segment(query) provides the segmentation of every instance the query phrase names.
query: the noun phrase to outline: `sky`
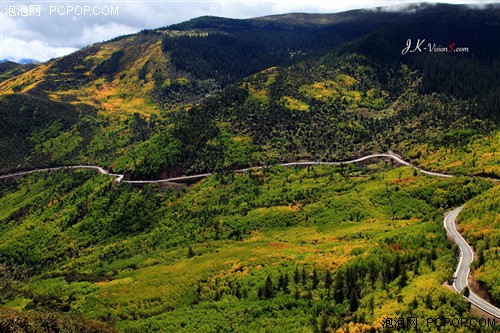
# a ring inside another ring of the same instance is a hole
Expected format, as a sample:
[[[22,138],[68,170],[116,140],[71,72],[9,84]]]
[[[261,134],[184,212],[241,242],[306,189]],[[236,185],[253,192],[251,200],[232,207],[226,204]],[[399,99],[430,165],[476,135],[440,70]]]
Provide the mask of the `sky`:
[[[21,59],[34,59],[42,61],[68,54],[93,43],[109,40],[114,37],[137,32],[141,30],[162,27],[204,15],[238,18],[246,18],[276,14],[296,12],[321,13],[333,13],[354,9],[393,6],[401,8],[415,0],[330,0],[256,0],[252,1],[218,0],[151,0],[147,1],[129,0],[0,0],[2,13],[0,15],[0,59],[7,59],[17,61]],[[468,1],[452,0],[444,0],[439,2],[458,4],[468,3],[478,5],[495,2],[491,0],[472,0]]]

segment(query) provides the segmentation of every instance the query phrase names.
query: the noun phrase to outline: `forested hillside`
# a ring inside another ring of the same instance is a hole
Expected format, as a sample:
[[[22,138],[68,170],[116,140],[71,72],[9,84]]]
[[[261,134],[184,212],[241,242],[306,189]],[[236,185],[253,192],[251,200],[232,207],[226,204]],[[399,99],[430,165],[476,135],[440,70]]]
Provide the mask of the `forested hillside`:
[[[424,165],[465,174],[499,174],[497,160],[484,156],[472,156],[469,146],[496,135],[498,123],[498,73],[490,68],[498,68],[498,44],[490,45],[490,40],[499,33],[498,9],[480,10],[441,5],[421,8],[414,13],[359,11],[328,15],[290,15],[248,20],[238,20],[204,17],[174,26],[146,31],[88,47],[71,55],[50,62],[0,84],[3,94],[19,93],[24,99],[37,98],[71,110],[72,124],[60,124],[49,119],[37,125],[37,118],[12,119],[12,113],[21,112],[21,108],[11,111],[10,97],[2,97],[5,126],[15,132],[29,130],[23,138],[1,138],[8,153],[1,166],[3,171],[53,164],[95,163],[136,177],[149,178],[165,174],[193,173],[300,158],[315,159],[343,159],[374,151],[396,150]],[[425,34],[426,40],[443,45],[451,41],[468,48],[470,52],[449,54],[423,52],[401,55],[407,39],[416,39],[417,34]],[[28,115],[38,111],[32,104],[22,102],[22,112]],[[445,150],[450,163],[432,162]]]
[[[410,168],[386,170],[391,167],[381,162],[362,168],[352,166],[347,168],[319,167],[300,169],[273,168],[244,175],[221,175],[212,177],[185,191],[159,193],[156,187],[134,188],[127,184],[113,185],[110,179],[87,172],[57,172],[46,176],[37,175],[2,183],[1,215],[2,225],[0,256],[5,277],[2,289],[2,302],[10,307],[77,312],[87,317],[108,322],[127,332],[155,332],[162,328],[172,331],[253,331],[282,325],[287,331],[325,331],[329,328],[380,328],[382,318],[390,314],[432,316],[444,311],[456,316],[467,316],[467,305],[462,299],[440,285],[452,276],[456,262],[455,250],[447,239],[442,224],[442,210],[457,206],[490,187],[486,181],[463,178],[444,180],[414,174]]]
[[[35,67],[37,65],[31,64],[27,64],[27,65],[15,63],[16,62],[7,61],[3,61],[5,62],[0,62],[0,82],[21,74]]]
[[[242,20],[208,17],[112,39],[33,67],[0,65],[0,174],[48,166],[97,165],[125,175],[125,179],[154,179],[209,172],[214,175],[195,183],[174,187],[152,184],[137,187],[91,171],[67,170],[0,179],[0,328],[14,333],[32,326],[35,333],[54,325],[53,331],[93,331],[156,332],[355,332],[382,331],[385,317],[472,318],[467,301],[444,286],[453,278],[459,249],[447,238],[443,225],[443,213],[464,204],[459,226],[479,256],[473,267],[475,288],[498,304],[498,183],[487,178],[500,178],[499,57],[500,13],[498,5],[487,5],[484,9],[446,5],[414,5],[407,11],[363,10],[334,14],[289,14]],[[384,159],[352,165],[282,168],[275,163],[300,160],[339,161],[392,150],[422,168],[454,174],[453,178],[432,177]],[[467,52],[403,52],[409,38],[413,44],[420,38],[444,47],[467,48]],[[454,327],[421,327],[421,331],[455,332]],[[232,170],[259,165],[267,167],[239,175]]]

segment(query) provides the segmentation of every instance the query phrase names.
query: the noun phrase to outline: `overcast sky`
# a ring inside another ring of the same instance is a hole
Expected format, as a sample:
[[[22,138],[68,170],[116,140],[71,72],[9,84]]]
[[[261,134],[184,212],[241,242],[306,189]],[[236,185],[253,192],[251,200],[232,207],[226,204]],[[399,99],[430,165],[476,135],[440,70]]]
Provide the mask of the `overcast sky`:
[[[390,5],[403,6],[416,1],[376,0],[283,0],[267,1],[197,0],[193,1],[167,0],[136,1],[132,0],[33,0],[29,1],[11,0],[0,0],[2,9],[1,23],[0,59],[18,60],[24,58],[36,59],[41,61],[67,54],[92,43],[108,40],[119,35],[134,33],[147,28],[157,28],[204,15],[210,15],[235,18],[244,18],[294,12],[329,13],[361,8],[371,8]],[[439,2],[481,4],[495,2],[490,0],[473,0],[469,1],[445,0]]]

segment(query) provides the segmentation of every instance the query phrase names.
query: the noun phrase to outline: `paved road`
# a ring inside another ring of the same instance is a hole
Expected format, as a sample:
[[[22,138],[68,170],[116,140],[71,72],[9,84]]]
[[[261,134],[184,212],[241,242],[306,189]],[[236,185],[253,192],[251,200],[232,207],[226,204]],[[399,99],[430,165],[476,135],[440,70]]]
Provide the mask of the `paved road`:
[[[33,170],[3,175],[0,175],[0,179],[3,179],[19,177],[30,174],[40,172],[45,172],[61,170],[68,169],[88,169],[97,170],[99,173],[115,177],[117,177],[116,180],[118,182],[122,181],[124,175],[111,173],[99,166],[85,165],[75,165],[73,166],[69,166],[57,167],[37,169]]]
[[[0,179],[2,179],[18,177],[37,172],[45,172],[66,169],[91,169],[96,170],[100,173],[114,177],[116,177],[115,181],[118,182],[122,181],[134,184],[160,183],[165,182],[172,182],[195,181],[211,176],[213,173],[208,173],[188,176],[184,176],[153,180],[123,180],[124,176],[125,175],[112,173],[99,166],[87,165],[77,165],[73,166],[46,168],[3,175],[0,175]],[[391,152],[384,154],[372,154],[356,159],[344,161],[325,162],[313,161],[308,161],[284,163],[277,164],[284,167],[303,166],[326,165],[339,165],[357,163],[372,159],[383,158],[391,159],[400,164],[413,167],[417,169],[421,172],[428,175],[449,178],[454,176],[444,174],[426,171],[415,167],[401,158],[401,157]],[[235,173],[244,173],[250,170],[255,170],[262,169],[264,166],[258,166],[256,167],[234,170]]]
[[[470,265],[474,259],[474,254],[472,249],[462,236],[456,229],[456,220],[459,214],[465,206],[461,206],[451,211],[445,216],[444,223],[445,228],[450,236],[451,236],[458,245],[460,249],[460,257],[458,266],[454,275],[455,279],[452,287],[459,293],[468,285],[468,277],[470,270]],[[468,299],[473,304],[484,311],[500,319],[500,309],[487,302],[474,293],[470,290]]]

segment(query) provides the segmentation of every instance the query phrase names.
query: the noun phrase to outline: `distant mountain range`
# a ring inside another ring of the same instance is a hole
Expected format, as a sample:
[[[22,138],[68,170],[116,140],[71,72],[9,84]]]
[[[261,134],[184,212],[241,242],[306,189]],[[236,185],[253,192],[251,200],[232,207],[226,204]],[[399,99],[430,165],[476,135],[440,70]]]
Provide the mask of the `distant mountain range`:
[[[15,60],[15,61],[12,59],[4,59],[0,60],[0,63],[9,62],[14,62],[20,64],[30,64],[39,63],[39,61],[34,59],[30,59],[22,58],[23,59]]]

